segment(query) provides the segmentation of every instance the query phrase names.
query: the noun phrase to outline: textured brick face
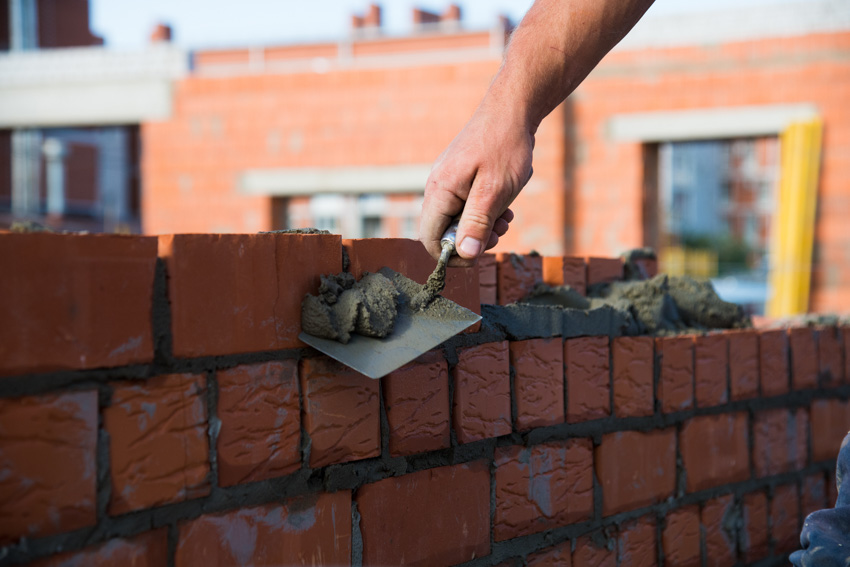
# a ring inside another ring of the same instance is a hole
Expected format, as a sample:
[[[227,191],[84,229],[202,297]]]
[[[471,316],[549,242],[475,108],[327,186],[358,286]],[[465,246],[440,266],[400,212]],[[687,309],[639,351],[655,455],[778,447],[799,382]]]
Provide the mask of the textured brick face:
[[[165,258],[169,275],[169,294],[172,310],[173,349],[176,357],[187,357],[250,352],[304,346],[298,339],[301,317],[300,303],[305,293],[313,293],[318,288],[320,275],[339,272],[342,264],[341,241],[340,236],[328,235],[260,234],[252,235],[187,235],[160,236],[158,253]]]
[[[351,497],[348,491],[327,494],[312,495],[290,500],[284,503],[243,509],[221,514],[202,516],[198,519],[180,524],[175,563],[177,567],[200,565],[250,565],[258,567],[271,567],[281,565],[349,565],[351,553]]]
[[[0,505],[0,544],[24,536],[42,536],[81,528],[95,524],[96,456],[97,430],[97,394],[94,390],[54,395],[0,400]]]
[[[694,343],[694,371],[696,406],[701,407],[708,407],[722,404],[728,401],[727,375],[728,371],[728,340],[726,334],[716,334],[696,337]]]
[[[510,359],[514,374],[515,395],[517,412],[516,425],[519,430],[558,424],[564,422],[564,375],[561,338],[553,339],[535,339],[510,343]]]
[[[582,337],[566,340],[564,344],[564,360],[566,367],[567,397],[567,422],[575,422],[601,418],[610,415],[610,374],[608,337]]]
[[[478,263],[479,275],[479,291],[481,304],[487,304],[494,305],[498,303],[497,294],[497,268],[495,255],[491,254],[483,254],[479,259]]]
[[[743,522],[740,545],[745,561],[752,562],[766,557],[768,552],[768,508],[766,495],[762,492],[746,494],[743,498],[742,518]]]
[[[553,442],[526,448],[516,446],[497,449],[495,457],[496,467],[496,507],[494,529],[495,540],[500,541],[590,519],[593,506],[592,447],[590,439],[572,439],[565,442]]]
[[[392,456],[407,455],[440,449],[450,446],[449,394],[447,365],[441,351],[432,351],[421,356],[413,362],[383,378],[383,392],[389,427],[389,451]]]
[[[606,283],[623,280],[623,261],[618,258],[609,258],[589,257],[587,260],[587,285],[590,286],[600,283]]]
[[[543,257],[543,282],[551,286],[558,286],[567,285],[582,295],[586,295],[587,267],[584,259],[579,257],[570,257],[559,256],[555,257]]]
[[[818,354],[814,331],[809,328],[795,328],[788,331],[791,354],[792,384],[795,390],[817,387],[818,365]]]
[[[659,502],[673,494],[676,480],[676,447],[675,430],[669,429],[645,433],[632,431],[612,433],[604,435],[601,443],[595,450],[596,474],[603,492],[603,514],[607,516]]]
[[[842,354],[843,340],[841,328],[831,327],[820,329],[818,334],[819,373],[820,383],[826,386],[834,386],[844,382],[844,363]]]
[[[762,477],[786,472],[804,467],[807,461],[808,451],[808,412],[804,409],[796,410],[777,409],[758,412],[753,423],[753,460],[756,474]]]
[[[114,539],[102,544],[76,552],[57,555],[46,560],[31,564],[31,567],[87,567],[91,566],[104,567],[159,567],[168,564],[168,546],[166,529],[157,529],[129,539]]]
[[[616,541],[612,538],[606,538],[602,533],[580,536],[576,541],[575,551],[573,555],[572,567],[616,567],[617,561]]]
[[[836,458],[842,441],[844,437],[850,429],[850,402],[837,400],[817,400],[812,402],[810,411],[811,429],[812,459],[816,462]]]
[[[301,387],[303,395],[303,428],[310,441],[310,466],[315,468],[332,464],[374,457],[380,455],[379,383],[335,361],[325,357],[302,359],[300,371]]]
[[[793,484],[776,486],[770,503],[771,533],[774,544],[775,553],[787,553],[799,549],[800,526],[798,521],[799,507],[799,498],[797,486]]]
[[[0,264],[4,268],[0,283],[0,375],[102,367],[148,362],[153,358],[151,323],[152,294],[156,256],[156,240],[151,238],[107,235],[59,235],[43,233],[0,234]]]
[[[486,344],[461,350],[458,355],[459,360],[454,369],[455,388],[454,393],[453,422],[459,442],[464,443],[511,433],[510,387],[508,342]]]
[[[125,383],[115,386],[110,407],[104,409],[104,425],[110,437],[110,468],[112,476],[112,496],[108,512],[114,515],[202,496],[209,494],[209,445],[207,435],[206,386],[205,376],[181,374],[156,377],[141,383]]]
[[[218,372],[219,395],[217,411],[221,424],[217,445],[219,483],[223,486],[255,481],[286,475],[300,468],[300,417],[297,364],[294,360],[240,366]]]
[[[788,336],[785,330],[761,331],[759,344],[760,360],[760,380],[762,396],[767,397],[781,395],[789,391]]]
[[[655,520],[647,516],[620,526],[618,537],[618,567],[654,567],[657,563],[656,526]]]
[[[612,340],[613,383],[614,395],[614,414],[618,417],[629,417],[648,416],[653,414],[654,408],[653,384],[654,378],[654,343],[652,337],[619,337]]]
[[[700,533],[699,510],[697,506],[689,507],[675,510],[666,515],[666,523],[662,535],[662,541],[665,557],[665,563],[679,567],[699,567],[701,562],[700,551]]]
[[[542,258],[538,256],[522,255],[501,253],[497,254],[498,300],[499,305],[507,305],[515,302],[525,297],[533,288],[535,284],[542,281]]]
[[[759,382],[759,369],[758,336],[755,331],[740,331],[729,334],[729,366],[731,399],[736,400],[752,398],[758,396]]]
[[[461,563],[490,553],[490,472],[487,462],[481,461],[449,467],[442,467],[421,471],[368,484],[358,490],[356,500],[361,517],[360,526],[363,539],[363,565],[447,565]]]
[[[571,567],[571,542],[568,541],[547,549],[529,555],[525,563],[525,567]]]
[[[674,338],[661,338],[656,340],[656,351],[660,366],[660,377],[658,385],[658,395],[663,413],[669,413],[691,408],[693,404],[693,378],[694,372],[693,339],[689,337],[676,337]]]
[[[687,491],[692,492],[706,489],[724,484],[742,481],[749,477],[749,464],[747,422],[747,415],[742,413],[695,417],[682,427],[679,445],[687,477]]]
[[[710,500],[703,505],[701,513],[701,522],[704,533],[706,556],[706,567],[727,567],[735,563],[736,549],[736,533],[735,518],[733,508],[734,501],[733,496],[729,495]]]

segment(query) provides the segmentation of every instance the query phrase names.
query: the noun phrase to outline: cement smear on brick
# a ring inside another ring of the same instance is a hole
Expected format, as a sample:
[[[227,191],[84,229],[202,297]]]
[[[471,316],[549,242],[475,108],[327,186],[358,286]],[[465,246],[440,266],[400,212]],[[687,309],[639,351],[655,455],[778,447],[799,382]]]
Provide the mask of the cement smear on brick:
[[[631,330],[633,334],[670,335],[699,333],[714,329],[746,328],[752,325],[739,306],[720,299],[709,282],[701,282],[689,277],[670,277],[666,275],[659,275],[649,280],[617,282],[592,286],[589,290],[587,299],[568,286],[552,287],[540,284],[520,304],[526,304],[555,306],[568,310],[585,310],[590,312],[603,307],[609,307],[623,314],[620,319],[633,319],[636,324]]]
[[[424,309],[442,292],[445,287],[446,273],[447,262],[441,258],[438,262],[436,267],[420,290],[412,296],[411,305],[412,309],[417,312]]]
[[[398,313],[398,291],[390,280],[381,274],[366,273],[360,281],[355,281],[352,274],[344,272],[334,276],[322,276],[318,296],[307,295],[302,302],[302,328],[304,332],[315,336],[335,340],[347,345],[352,333],[378,338],[384,338],[392,332]]]

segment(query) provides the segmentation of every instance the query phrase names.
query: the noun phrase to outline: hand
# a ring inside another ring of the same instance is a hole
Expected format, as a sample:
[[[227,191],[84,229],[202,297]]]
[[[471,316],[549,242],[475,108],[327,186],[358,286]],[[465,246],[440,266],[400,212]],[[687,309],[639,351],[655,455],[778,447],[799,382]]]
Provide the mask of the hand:
[[[439,257],[441,249],[439,242],[443,232],[455,216],[461,214],[457,238],[457,256],[451,257],[450,266],[470,266],[475,264],[480,254],[496,245],[500,236],[505,234],[514,215],[508,207],[531,177],[532,169],[531,165],[534,142],[533,130],[522,121],[513,121],[497,108],[488,108],[485,101],[458,135],[436,161],[426,184],[420,227],[420,240],[435,259]]]

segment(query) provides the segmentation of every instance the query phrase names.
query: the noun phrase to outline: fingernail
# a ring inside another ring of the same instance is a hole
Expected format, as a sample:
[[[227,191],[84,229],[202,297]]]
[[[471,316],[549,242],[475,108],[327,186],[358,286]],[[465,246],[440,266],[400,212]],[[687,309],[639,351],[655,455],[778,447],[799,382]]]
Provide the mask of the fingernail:
[[[481,250],[481,246],[482,246],[480,241],[471,237],[466,237],[461,243],[459,249],[463,254],[464,256],[473,258],[478,256]]]

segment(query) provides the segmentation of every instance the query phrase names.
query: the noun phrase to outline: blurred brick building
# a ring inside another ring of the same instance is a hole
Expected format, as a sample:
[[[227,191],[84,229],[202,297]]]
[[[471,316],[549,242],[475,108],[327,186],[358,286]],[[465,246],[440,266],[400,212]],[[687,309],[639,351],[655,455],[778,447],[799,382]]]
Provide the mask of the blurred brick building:
[[[543,122],[537,136],[534,177],[513,206],[518,218],[498,249],[549,254],[611,255],[639,245],[660,246],[688,235],[683,232],[698,225],[707,234],[732,233],[763,257],[768,251],[778,178],[778,135],[795,121],[821,118],[824,127],[816,228],[812,309],[845,311],[850,303],[850,138],[850,9],[844,0],[818,0],[804,3],[644,18],[565,103]],[[139,220],[142,232],[243,232],[305,226],[328,228],[350,236],[416,236],[422,189],[431,164],[467,120],[498,67],[511,27],[504,19],[486,31],[464,29],[459,8],[450,5],[442,15],[414,10],[412,31],[402,38],[382,32],[380,7],[374,6],[352,18],[350,35],[336,42],[199,51],[189,54],[191,69],[167,75],[171,91],[155,117],[139,116]],[[704,164],[701,170],[678,167],[692,159]]]

